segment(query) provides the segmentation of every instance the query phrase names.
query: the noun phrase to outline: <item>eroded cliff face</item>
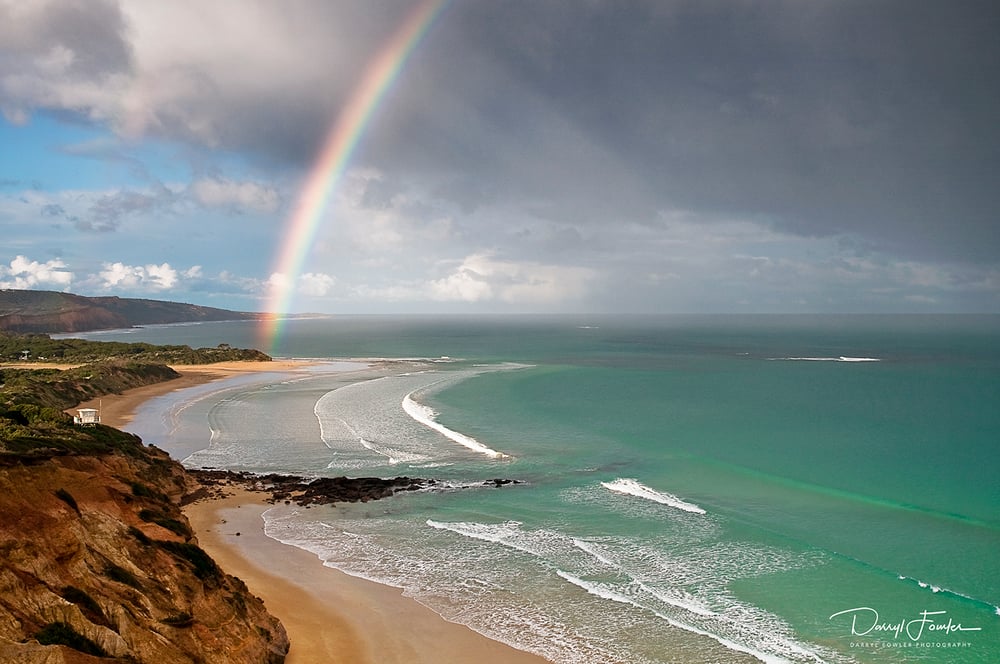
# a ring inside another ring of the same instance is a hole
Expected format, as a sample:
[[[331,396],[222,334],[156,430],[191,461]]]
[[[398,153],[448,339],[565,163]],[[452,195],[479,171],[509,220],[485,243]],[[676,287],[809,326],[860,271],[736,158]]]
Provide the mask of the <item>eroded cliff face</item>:
[[[0,661],[30,664],[71,664],[109,661],[100,657],[150,664],[199,663],[282,663],[289,644],[283,628],[241,581],[222,572],[199,546],[178,506],[190,488],[182,467],[154,448],[142,448],[133,454],[119,452],[97,456],[57,456],[43,460],[5,461],[0,470]]]

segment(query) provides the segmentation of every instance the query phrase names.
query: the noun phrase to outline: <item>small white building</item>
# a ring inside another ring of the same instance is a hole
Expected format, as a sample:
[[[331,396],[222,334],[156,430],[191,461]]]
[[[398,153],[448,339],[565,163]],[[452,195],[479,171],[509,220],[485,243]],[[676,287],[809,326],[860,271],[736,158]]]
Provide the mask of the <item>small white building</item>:
[[[98,409],[88,408],[78,409],[78,416],[74,416],[74,423],[83,426],[91,426],[100,423],[100,415]]]

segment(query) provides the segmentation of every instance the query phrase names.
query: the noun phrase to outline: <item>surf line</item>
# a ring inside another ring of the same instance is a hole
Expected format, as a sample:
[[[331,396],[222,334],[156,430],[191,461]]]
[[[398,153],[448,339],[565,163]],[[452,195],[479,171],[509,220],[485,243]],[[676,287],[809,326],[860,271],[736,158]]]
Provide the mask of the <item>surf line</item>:
[[[330,198],[341,179],[356,148],[386,92],[398,78],[409,57],[447,4],[447,0],[421,0],[368,65],[327,136],[317,159],[308,175],[285,227],[284,240],[276,257],[271,277],[271,291],[266,310],[272,315],[261,323],[262,346],[272,350],[280,336],[296,292],[296,284]]]
[[[417,422],[441,434],[451,440],[478,453],[497,459],[511,459],[511,456],[492,449],[474,438],[448,428],[436,421],[436,414],[433,409],[412,399],[414,393],[430,386],[426,386],[405,395],[401,404],[404,412]]]
[[[697,514],[706,514],[705,510],[699,506],[685,501],[672,494],[658,491],[631,478],[619,478],[611,482],[601,482],[602,486],[611,491],[641,498],[669,506],[681,510]]]

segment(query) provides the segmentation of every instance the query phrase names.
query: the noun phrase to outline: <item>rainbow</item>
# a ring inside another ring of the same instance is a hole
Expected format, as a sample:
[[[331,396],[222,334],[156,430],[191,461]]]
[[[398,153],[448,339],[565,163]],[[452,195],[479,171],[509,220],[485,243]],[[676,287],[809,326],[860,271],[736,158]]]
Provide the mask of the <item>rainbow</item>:
[[[271,291],[266,310],[273,315],[263,322],[262,330],[263,344],[271,350],[280,336],[286,314],[290,312],[295,293],[295,284],[301,272],[328,203],[373,115],[387,91],[398,76],[409,56],[446,4],[448,0],[421,0],[387,42],[369,63],[327,136],[322,149],[304,183],[283,234],[284,238],[272,270]]]

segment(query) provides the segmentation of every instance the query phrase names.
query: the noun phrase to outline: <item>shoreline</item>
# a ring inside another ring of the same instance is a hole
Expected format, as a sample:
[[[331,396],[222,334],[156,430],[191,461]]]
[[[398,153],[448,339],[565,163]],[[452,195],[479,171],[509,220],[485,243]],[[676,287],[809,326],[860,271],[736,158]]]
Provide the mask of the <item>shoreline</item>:
[[[323,664],[340,662],[354,664],[465,664],[473,660],[479,664],[546,664],[549,660],[484,636],[468,627],[448,621],[416,600],[404,596],[400,589],[355,577],[327,566],[313,553],[272,539],[264,533],[263,515],[270,507],[264,494],[226,485],[226,497],[201,499],[182,508],[193,528],[199,545],[214,558],[225,572],[244,580],[251,592],[264,600],[266,608],[283,623],[292,644],[285,664]],[[270,362],[231,362],[208,365],[178,365],[179,378],[80,403],[76,408],[101,407],[102,423],[119,428],[126,427],[143,402],[174,391],[250,373],[302,371],[320,364],[314,361],[285,360]]]
[[[403,595],[400,589],[352,576],[323,564],[317,556],[303,549],[282,543],[263,534],[263,515],[271,506],[264,502],[266,495],[229,485],[226,498],[197,501],[183,508],[202,546],[226,572],[241,578],[285,627],[292,645],[285,664],[324,664],[331,661],[358,664],[492,664],[546,664],[548,660],[492,640],[460,624],[450,622],[420,603]]]
[[[84,402],[69,410],[74,411],[80,408],[99,408],[102,423],[120,429],[128,425],[132,420],[139,407],[147,400],[179,390],[240,375],[271,372],[301,372],[321,364],[315,361],[303,360],[278,360],[267,362],[222,362],[214,364],[194,365],[168,365],[180,374],[179,378],[131,389],[119,394],[108,395]]]

